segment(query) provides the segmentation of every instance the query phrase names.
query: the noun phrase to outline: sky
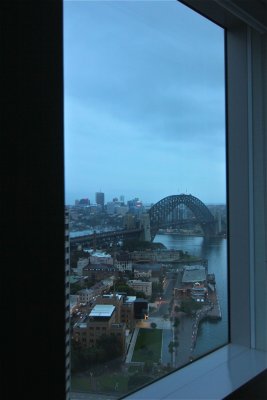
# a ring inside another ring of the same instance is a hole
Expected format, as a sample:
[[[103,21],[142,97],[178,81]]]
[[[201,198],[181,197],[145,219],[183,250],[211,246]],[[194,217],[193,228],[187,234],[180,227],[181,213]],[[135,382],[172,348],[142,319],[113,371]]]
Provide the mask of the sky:
[[[226,204],[225,101],[224,52],[224,32],[222,28],[175,0],[156,1],[128,0],[113,1],[65,0],[63,4],[64,10],[64,130],[65,152],[65,204],[72,205],[76,199],[87,198],[95,204],[95,192],[104,191],[106,202],[123,195],[126,201],[138,197],[144,204],[155,203],[167,196],[184,193],[191,194],[206,204]]]

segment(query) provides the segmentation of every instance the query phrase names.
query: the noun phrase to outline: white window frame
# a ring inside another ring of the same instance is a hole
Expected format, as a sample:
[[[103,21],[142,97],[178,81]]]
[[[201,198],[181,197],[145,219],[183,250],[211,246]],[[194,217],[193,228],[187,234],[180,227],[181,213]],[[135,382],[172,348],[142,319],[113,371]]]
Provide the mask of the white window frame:
[[[158,380],[122,398],[129,400],[191,399],[222,399],[235,391],[267,368],[267,279],[266,256],[267,220],[266,165],[267,143],[266,133],[267,125],[267,113],[263,111],[267,106],[267,19],[261,11],[262,1],[245,2],[244,7],[235,1],[229,0],[184,0],[183,3],[225,28],[226,36],[227,123],[228,185],[228,211],[229,233],[228,238],[229,260],[229,344]]]

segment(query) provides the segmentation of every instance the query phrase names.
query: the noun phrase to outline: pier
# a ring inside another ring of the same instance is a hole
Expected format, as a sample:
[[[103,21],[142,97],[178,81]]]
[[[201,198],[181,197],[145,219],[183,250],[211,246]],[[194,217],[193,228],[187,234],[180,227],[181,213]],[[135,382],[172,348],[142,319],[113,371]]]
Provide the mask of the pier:
[[[215,285],[209,285],[208,288],[208,304],[206,304],[199,310],[196,313],[195,319],[192,326],[191,349],[190,347],[191,359],[193,359],[192,355],[196,345],[198,330],[200,322],[206,319],[217,320],[221,319],[222,317],[221,309],[219,301],[217,294]]]

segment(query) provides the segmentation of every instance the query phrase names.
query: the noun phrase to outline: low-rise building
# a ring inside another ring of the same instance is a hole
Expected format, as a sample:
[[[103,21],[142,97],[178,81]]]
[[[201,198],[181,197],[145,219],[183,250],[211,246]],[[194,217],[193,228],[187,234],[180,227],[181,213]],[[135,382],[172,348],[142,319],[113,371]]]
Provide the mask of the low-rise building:
[[[147,319],[148,315],[148,309],[149,305],[148,301],[142,298],[137,298],[134,302],[134,318],[138,320],[143,319]]]
[[[151,262],[162,263],[167,263],[172,262],[179,261],[181,257],[181,252],[180,250],[170,249],[172,250],[166,249],[158,250],[153,250],[133,251],[131,254],[132,260],[138,262],[148,262],[153,263]]]
[[[123,303],[121,307],[121,322],[124,323],[125,323],[126,327],[131,331],[133,330],[135,326],[135,322],[134,305],[136,300],[136,296],[123,296]]]
[[[121,321],[121,309],[123,302],[123,295],[115,293],[111,294],[103,294],[103,295],[98,297],[97,300],[97,304],[113,305],[116,309],[116,316],[115,321],[116,323],[120,323]]]
[[[177,291],[177,295],[181,298],[186,296],[190,296],[194,300],[198,302],[204,302],[206,299],[208,294],[207,283],[207,271],[205,267],[198,265],[194,265],[192,266],[188,266],[184,267],[182,279],[182,287]]]
[[[208,291],[207,287],[203,286],[205,285],[198,282],[197,282],[195,283],[194,283],[192,288],[191,289],[191,298],[196,301],[199,302],[203,302],[205,301],[207,297]]]
[[[152,282],[146,282],[139,280],[128,280],[127,284],[135,290],[135,291],[144,293],[147,296],[151,296],[152,292]]]
[[[141,271],[135,270],[134,273],[134,277],[135,279],[142,278],[151,278],[152,276],[152,272],[151,270],[145,271]]]
[[[85,288],[87,289],[82,289],[77,292],[77,294],[79,298],[79,303],[88,303],[92,301],[95,296],[95,291],[91,288]]]
[[[116,255],[116,259],[114,261],[114,266],[121,272],[127,272],[125,271],[132,272],[133,270],[133,264],[129,253],[124,252],[126,253],[120,253]]]
[[[107,278],[118,275],[118,271],[113,265],[99,264],[89,264],[88,266],[83,269],[83,275],[87,277],[92,281],[100,281]]]
[[[98,264],[113,265],[113,259],[111,255],[106,253],[99,250],[98,250],[91,253],[89,258],[90,260],[90,264]]]
[[[193,284],[197,282],[206,282],[207,278],[206,268],[202,266],[198,265],[194,265],[192,266],[185,266],[182,278],[182,283],[186,285],[187,284]]]
[[[135,327],[134,307],[134,303],[136,299],[136,296],[129,296],[125,294],[111,293],[113,294],[105,294],[98,296],[96,300],[96,304],[110,304],[116,306],[116,314],[115,323],[123,323],[131,330]]]
[[[96,345],[98,339],[103,335],[115,335],[119,340],[121,344],[123,352],[125,352],[125,324],[121,323],[116,323],[116,306],[109,304],[96,304],[91,311],[87,317],[82,321],[75,324],[73,328],[73,337],[75,341],[79,343],[86,348],[91,347]]]

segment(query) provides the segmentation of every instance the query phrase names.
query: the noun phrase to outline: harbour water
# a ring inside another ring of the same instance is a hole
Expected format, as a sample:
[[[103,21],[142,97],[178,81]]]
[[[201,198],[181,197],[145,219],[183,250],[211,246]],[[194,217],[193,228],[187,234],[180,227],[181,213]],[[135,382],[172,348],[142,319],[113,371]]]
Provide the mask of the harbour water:
[[[175,234],[157,234],[153,242],[159,242],[165,245],[169,249],[174,249],[186,251],[191,255],[199,257],[208,260],[208,272],[215,274],[217,292],[222,314],[222,319],[215,322],[205,321],[200,323],[196,345],[194,353],[196,358],[228,343],[228,304],[227,281],[227,272],[228,268],[227,263],[227,238],[209,238],[194,236],[182,236]]]

